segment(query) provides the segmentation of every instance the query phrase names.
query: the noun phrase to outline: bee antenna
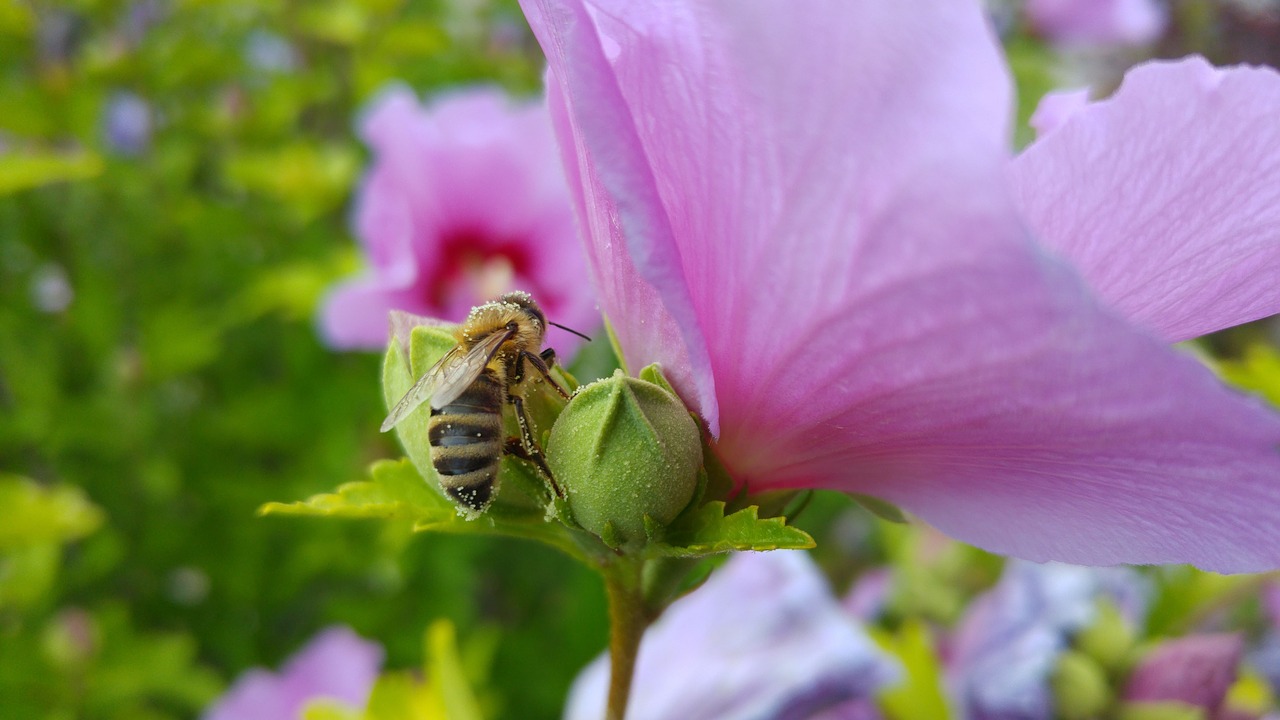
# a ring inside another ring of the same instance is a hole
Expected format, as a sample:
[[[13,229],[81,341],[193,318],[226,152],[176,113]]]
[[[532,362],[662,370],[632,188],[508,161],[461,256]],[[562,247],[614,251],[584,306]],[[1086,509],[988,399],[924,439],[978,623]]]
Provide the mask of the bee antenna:
[[[592,341],[592,338],[578,331],[560,324],[548,320],[548,324],[566,331],[578,336],[588,341]]]

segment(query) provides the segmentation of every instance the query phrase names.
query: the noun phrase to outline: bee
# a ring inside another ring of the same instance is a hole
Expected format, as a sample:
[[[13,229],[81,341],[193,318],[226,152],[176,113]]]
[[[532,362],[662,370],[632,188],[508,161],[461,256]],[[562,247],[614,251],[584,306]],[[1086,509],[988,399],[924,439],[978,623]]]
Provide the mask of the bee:
[[[497,491],[500,460],[504,451],[536,464],[556,494],[562,496],[537,443],[524,404],[527,383],[541,379],[566,399],[570,396],[549,373],[556,357],[552,349],[541,350],[548,322],[542,310],[527,292],[508,292],[496,300],[475,307],[454,332],[458,343],[416,381],[383,422],[381,432],[389,431],[429,399],[431,414],[428,424],[430,453],[442,490],[465,511],[478,514],[488,507]],[[513,408],[521,437],[504,439],[503,410],[509,405]],[[549,323],[583,337],[581,333]]]

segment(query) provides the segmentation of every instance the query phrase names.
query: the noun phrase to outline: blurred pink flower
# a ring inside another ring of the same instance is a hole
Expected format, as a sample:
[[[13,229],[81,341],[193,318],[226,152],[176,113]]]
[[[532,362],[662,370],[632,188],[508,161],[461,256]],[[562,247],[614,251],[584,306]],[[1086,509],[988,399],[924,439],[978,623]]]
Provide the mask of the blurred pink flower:
[[[303,709],[311,702],[324,698],[358,709],[364,708],[381,666],[383,651],[379,645],[364,640],[346,627],[332,627],[320,633],[288,660],[280,674],[260,669],[245,672],[227,692],[203,714],[202,720],[300,720]]]
[[[1127,679],[1123,694],[1125,701],[1178,701],[1206,711],[1209,717],[1217,717],[1228,690],[1236,678],[1244,647],[1243,639],[1235,633],[1192,635],[1163,642],[1143,658]]]
[[[601,304],[632,371],[657,360],[718,440],[716,451],[735,479],[753,491],[814,486],[874,495],[901,505],[957,538],[1000,553],[1086,564],[1190,562],[1225,572],[1280,566],[1280,417],[1222,386],[1207,368],[1166,344],[1280,311],[1280,76],[1262,68],[1213,69],[1198,59],[1139,67],[1113,98],[1084,107],[1014,160],[1010,150],[1011,86],[1007,67],[977,3],[952,0],[791,3],[767,0],[630,2],[623,0],[522,0],[550,63],[548,96]]]
[[[1028,21],[1036,31],[1053,41],[1068,44],[1108,45],[1123,44],[1142,44],[1152,42],[1160,37],[1168,22],[1167,9],[1161,0],[1027,0],[1025,10]]]
[[[736,554],[698,590],[672,605],[646,634],[637,661],[628,720],[741,720],[767,718],[828,719],[879,718],[870,702],[876,690],[896,679],[900,671],[841,606],[808,554],[796,551]],[[566,720],[593,720],[600,717],[610,679],[607,653],[588,666],[574,683],[565,713]]]
[[[460,323],[472,307],[515,288],[532,292],[551,320],[588,332],[600,324],[576,237],[570,201],[545,106],[541,101],[517,103],[497,88],[473,88],[442,96],[424,109],[410,90],[393,86],[371,103],[360,123],[360,133],[373,151],[373,162],[358,193],[354,218],[355,233],[362,243],[370,266],[366,273],[335,288],[326,299],[321,315],[322,332],[330,345],[340,348],[383,348],[388,338],[388,310],[397,309]],[[548,344],[561,350],[576,346],[573,336],[552,327]]]

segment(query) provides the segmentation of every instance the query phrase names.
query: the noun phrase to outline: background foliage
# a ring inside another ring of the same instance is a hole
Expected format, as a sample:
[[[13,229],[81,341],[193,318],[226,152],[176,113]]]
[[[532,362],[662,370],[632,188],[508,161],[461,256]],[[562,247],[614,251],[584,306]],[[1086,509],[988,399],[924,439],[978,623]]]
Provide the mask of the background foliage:
[[[528,94],[540,86],[541,59],[513,2],[346,0],[250,2],[77,0],[68,3],[0,3],[0,697],[0,718],[191,718],[246,667],[276,664],[326,624],[343,623],[386,646],[388,668],[421,667],[424,633],[436,618],[455,625],[461,654],[487,712],[500,717],[555,717],[574,674],[606,644],[604,597],[595,576],[549,549],[512,540],[411,534],[406,526],[254,515],[265,501],[307,497],[364,477],[371,461],[401,454],[389,436],[380,435],[379,354],[336,354],[320,344],[312,320],[326,285],[357,267],[346,214],[366,153],[350,129],[360,106],[389,81],[401,79],[420,91],[483,80]],[[900,563],[895,612],[951,622],[972,593],[994,581],[1001,561],[964,547],[954,550],[964,562],[917,563],[909,530],[882,527],[840,498],[818,498],[799,523],[820,538],[817,555],[841,588],[875,560]],[[1213,346],[1228,357],[1227,376],[1276,400],[1280,369],[1273,351],[1239,349],[1264,332],[1255,328]],[[1035,40],[1014,37],[1014,66],[1032,98],[1048,86],[1050,53]],[[1170,606],[1161,617],[1174,624],[1191,611]]]
[[[435,616],[451,618],[476,652],[494,652],[492,672],[503,677],[503,705],[556,711],[571,677],[605,642],[603,599],[593,576],[548,550],[521,542],[419,537],[373,524],[256,518],[254,510],[268,500],[307,496],[363,476],[371,460],[397,455],[397,448],[376,430],[383,411],[378,385],[380,355],[335,354],[319,344],[311,315],[326,284],[355,268],[356,252],[345,218],[365,152],[350,129],[358,107],[390,79],[401,79],[420,89],[484,80],[526,93],[538,88],[541,61],[513,2],[477,9],[391,2],[84,2],[0,7],[0,369],[0,469],[6,472],[0,494],[45,493],[20,560],[6,556],[0,572],[0,717],[189,717],[249,665],[275,665],[319,628],[340,621],[387,646],[389,666],[419,666],[424,628]],[[126,92],[149,106],[152,131],[139,149],[112,142],[108,108]],[[15,521],[34,518],[36,509],[0,503],[6,554]]]

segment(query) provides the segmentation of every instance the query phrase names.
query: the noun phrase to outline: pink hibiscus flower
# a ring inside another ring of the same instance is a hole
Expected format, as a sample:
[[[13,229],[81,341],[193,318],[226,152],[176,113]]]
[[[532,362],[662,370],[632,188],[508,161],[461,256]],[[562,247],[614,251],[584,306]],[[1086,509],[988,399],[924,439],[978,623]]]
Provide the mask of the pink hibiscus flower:
[[[388,338],[388,310],[400,310],[460,322],[471,308],[516,288],[532,292],[553,321],[590,332],[600,321],[577,243],[568,190],[559,164],[546,107],[540,102],[517,104],[497,88],[473,88],[440,97],[425,110],[410,90],[397,86],[384,92],[368,109],[360,124],[362,136],[373,150],[374,160],[357,197],[354,225],[371,265],[367,274],[338,286],[326,300],[321,315],[322,334],[333,347],[382,349]],[[563,350],[577,344],[571,335],[553,327],[548,334],[550,346]]]
[[[300,720],[304,708],[313,701],[327,699],[358,709],[363,709],[375,682],[383,659],[383,649],[375,643],[365,641],[346,627],[332,627],[320,633],[290,659],[279,674],[260,669],[247,672],[202,716],[203,720]]]
[[[1213,70],[1198,59],[1137,69],[1114,98],[1085,107],[1015,159],[1010,151],[1011,85],[1003,57],[977,3],[953,0],[790,3],[766,0],[632,2],[628,0],[522,0],[549,62],[549,101],[586,243],[592,277],[631,370],[660,361],[686,401],[706,420],[723,464],[752,491],[812,487],[875,495],[901,505],[959,539],[1005,554],[1086,564],[1190,562],[1224,572],[1280,566],[1280,417],[1223,387],[1204,366],[1166,344],[1280,311],[1280,76],[1262,69]]]
[[[1160,0],[1027,0],[1025,10],[1029,22],[1037,31],[1053,41],[1070,44],[1108,45],[1117,44],[1142,44],[1152,42],[1160,37],[1168,23],[1168,12]]]
[[[1222,713],[1222,707],[1229,688],[1236,680],[1244,648],[1242,637],[1233,633],[1191,635],[1166,641],[1146,655],[1126,680],[1123,696],[1126,701],[1155,702],[1176,701],[1205,711],[1208,717],[1224,720],[1241,715]]]

